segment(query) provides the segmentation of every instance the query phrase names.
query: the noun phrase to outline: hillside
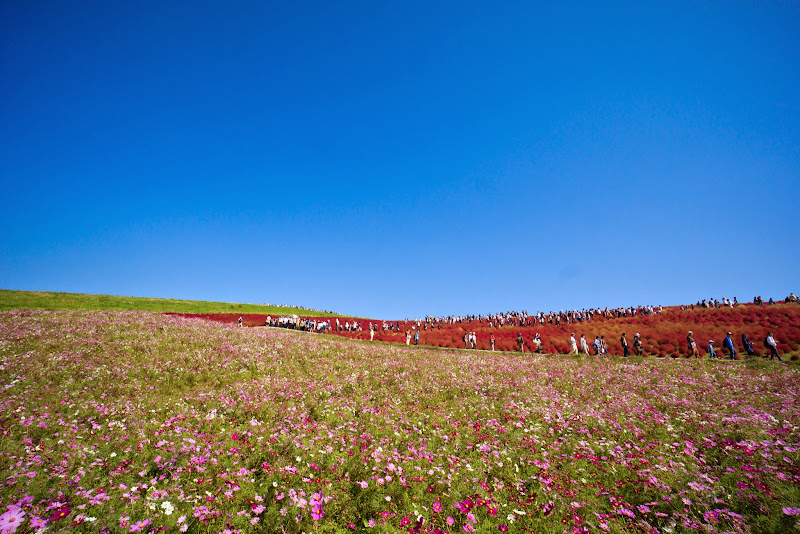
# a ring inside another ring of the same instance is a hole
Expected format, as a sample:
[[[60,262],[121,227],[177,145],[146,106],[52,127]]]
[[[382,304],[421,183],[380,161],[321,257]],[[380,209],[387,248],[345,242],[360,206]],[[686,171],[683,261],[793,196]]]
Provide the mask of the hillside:
[[[608,358],[578,358],[405,347],[265,328],[249,328],[153,313],[93,311],[13,311],[0,313],[0,427],[0,497],[5,521],[27,533],[46,526],[48,532],[345,532],[371,533],[541,532],[787,532],[796,526],[800,493],[800,384],[794,367],[750,361],[743,365],[720,362]]]
[[[55,311],[78,310],[133,311],[147,311],[164,313],[207,314],[223,313],[276,315],[289,314],[304,314],[313,313],[308,310],[291,307],[268,306],[260,305],[172,299],[81,294],[60,292],[48,292],[0,290],[0,311],[9,310],[51,310]],[[331,313],[313,311],[315,315],[327,317],[336,315]]]
[[[487,320],[421,324],[420,345],[463,349],[464,332],[477,332],[477,349],[490,350],[490,335],[496,338],[495,348],[499,351],[517,351],[516,334],[522,333],[525,343],[524,352],[531,352],[533,336],[537,333],[541,335],[544,353],[566,353],[570,351],[569,338],[573,331],[578,340],[583,333],[590,346],[596,336],[604,336],[611,355],[622,354],[619,339],[624,331],[630,344],[635,333],[641,334],[645,355],[661,357],[681,357],[687,355],[686,336],[691,329],[701,354],[705,357],[708,340],[714,340],[718,355],[723,352],[721,346],[727,332],[731,331],[740,357],[745,355],[741,335],[745,332],[759,356],[768,353],[762,343],[768,332],[772,332],[786,360],[800,360],[800,303],[769,305],[740,304],[732,308],[694,308],[666,307],[661,313],[614,318],[596,317],[588,322],[554,325],[489,327]],[[350,317],[296,308],[215,302],[83,294],[0,290],[0,310],[72,310],[147,311],[202,318],[224,323],[234,323],[242,316],[244,326],[262,326],[267,316],[297,315],[304,318],[323,320],[338,317],[341,323],[357,321],[363,326],[360,332],[334,331],[328,333],[343,337],[369,340],[368,323],[380,325],[374,341],[405,343],[405,332],[416,328],[416,323],[409,321],[391,321],[399,327],[394,330],[382,330],[383,320]]]
[[[779,351],[791,360],[800,360],[800,303],[772,305],[740,304],[733,308],[699,308],[682,310],[678,307],[665,308],[662,313],[615,318],[596,318],[589,322],[555,325],[490,327],[485,319],[454,323],[422,324],[419,343],[426,346],[464,348],[463,336],[465,332],[476,332],[478,341],[476,349],[490,350],[490,335],[495,334],[497,351],[517,351],[516,334],[522,333],[525,343],[524,351],[531,351],[533,337],[537,333],[541,335],[544,353],[566,353],[570,351],[569,338],[573,331],[578,339],[584,333],[590,346],[596,336],[605,336],[610,355],[622,354],[619,339],[624,332],[630,345],[635,333],[641,334],[646,356],[681,357],[687,355],[686,338],[688,332],[692,330],[701,355],[705,356],[708,341],[713,339],[718,356],[722,351],[722,342],[729,330],[741,356],[745,354],[740,336],[745,333],[759,356],[766,352],[763,341],[768,332],[772,332],[778,344]],[[378,329],[374,341],[405,343],[405,332],[416,327],[416,322],[398,321],[399,328],[394,331]],[[363,328],[361,332],[334,331],[330,333],[344,337],[369,340],[368,319],[357,319]],[[234,323],[240,317],[234,314],[191,315],[225,323]],[[252,314],[244,316],[244,326],[262,326],[267,315]],[[325,319],[317,315],[301,314],[302,318]],[[383,322],[372,318],[372,322],[382,327]],[[341,324],[354,318],[340,317]]]

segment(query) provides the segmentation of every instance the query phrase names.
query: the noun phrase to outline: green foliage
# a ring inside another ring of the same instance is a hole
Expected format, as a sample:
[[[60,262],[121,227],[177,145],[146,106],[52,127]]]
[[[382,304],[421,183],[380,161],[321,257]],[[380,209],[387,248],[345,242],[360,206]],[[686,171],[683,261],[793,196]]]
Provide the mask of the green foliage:
[[[46,292],[7,290],[0,290],[0,311],[17,310],[41,310],[64,311],[70,310],[141,311],[166,313],[205,314],[240,313],[245,314],[290,315],[337,316],[335,314],[285,307],[172,299],[81,294],[60,292]]]

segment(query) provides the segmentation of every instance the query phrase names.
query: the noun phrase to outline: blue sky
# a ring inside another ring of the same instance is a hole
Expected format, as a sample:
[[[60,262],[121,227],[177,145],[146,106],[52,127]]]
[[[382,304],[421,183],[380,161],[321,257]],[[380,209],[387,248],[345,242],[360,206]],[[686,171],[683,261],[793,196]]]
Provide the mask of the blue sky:
[[[399,318],[425,315],[689,303],[705,297],[782,297],[798,289],[800,230],[800,4],[796,2],[572,2],[134,2],[5,2],[0,5],[0,169],[3,191],[0,218],[0,288],[248,302],[290,303],[370,317]]]

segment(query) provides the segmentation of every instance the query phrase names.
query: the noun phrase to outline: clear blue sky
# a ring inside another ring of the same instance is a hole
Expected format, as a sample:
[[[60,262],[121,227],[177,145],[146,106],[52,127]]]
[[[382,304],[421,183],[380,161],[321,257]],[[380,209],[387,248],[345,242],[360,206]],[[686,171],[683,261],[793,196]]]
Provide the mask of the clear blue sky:
[[[398,318],[438,314],[687,303],[706,297],[781,297],[800,288],[800,3],[796,2],[131,2],[7,2],[0,4],[0,288],[251,302],[292,303],[370,317]]]

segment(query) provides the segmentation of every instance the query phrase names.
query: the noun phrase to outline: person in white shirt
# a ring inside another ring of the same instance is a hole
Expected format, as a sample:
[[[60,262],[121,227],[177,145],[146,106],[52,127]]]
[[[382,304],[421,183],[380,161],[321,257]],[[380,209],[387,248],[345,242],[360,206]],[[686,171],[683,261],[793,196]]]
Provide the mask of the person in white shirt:
[[[570,337],[570,341],[571,349],[569,355],[576,354],[578,354],[578,350],[574,332],[572,333]]]
[[[769,348],[771,353],[770,360],[771,362],[776,356],[780,362],[784,362],[783,361],[777,349],[777,343],[773,337],[772,332],[768,332],[768,335],[765,340],[765,347]]]

